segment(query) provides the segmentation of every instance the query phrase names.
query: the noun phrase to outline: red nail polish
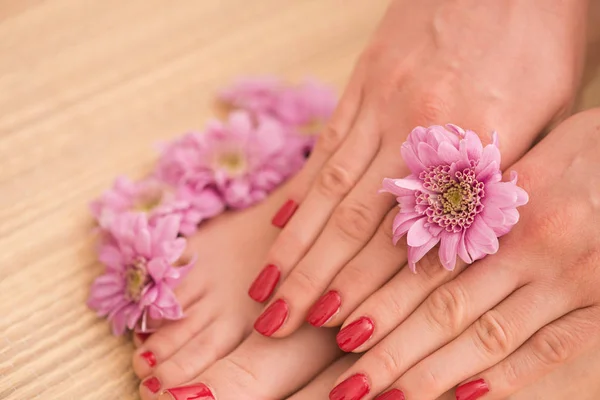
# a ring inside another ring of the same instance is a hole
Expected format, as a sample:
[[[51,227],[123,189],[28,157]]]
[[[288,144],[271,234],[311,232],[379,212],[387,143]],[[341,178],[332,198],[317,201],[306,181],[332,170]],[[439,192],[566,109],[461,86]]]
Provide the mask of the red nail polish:
[[[271,295],[279,281],[281,273],[277,266],[270,264],[269,263],[261,272],[252,284],[248,293],[251,298],[256,301],[261,303],[267,300]]]
[[[397,389],[393,389],[376,397],[375,400],[405,400],[405,397],[403,392]]]
[[[359,400],[369,393],[370,389],[368,381],[366,376],[362,374],[356,374],[347,379],[334,388],[329,395],[329,400]]]
[[[476,400],[490,391],[486,383],[482,378],[478,380],[472,381],[459,386],[456,390],[456,400]]]
[[[141,383],[145,386],[153,393],[157,393],[160,390],[161,386],[160,381],[155,377],[150,377],[145,380]]]
[[[141,356],[141,357],[146,360],[146,361],[150,367],[154,367],[156,364],[156,359],[154,354],[150,351],[147,351],[139,355]]]
[[[141,342],[139,343],[144,343],[150,336],[152,334],[147,333],[143,333],[137,332],[135,334],[136,338]]]
[[[192,385],[179,387],[168,389],[165,391],[173,396],[175,400],[214,400],[215,398],[210,389],[205,385],[201,383]]]
[[[270,336],[278,330],[283,324],[287,318],[289,310],[288,304],[283,299],[279,299],[272,304],[259,316],[254,325],[254,329],[265,336]]]
[[[322,296],[312,307],[308,314],[307,321],[312,325],[316,327],[321,327],[326,323],[339,311],[341,304],[341,297],[337,291],[330,291]]]
[[[277,227],[282,228],[286,225],[289,220],[293,215],[298,208],[298,204],[294,201],[290,199],[290,200],[286,201],[273,218],[272,220],[272,224]]]
[[[357,348],[365,342],[372,336],[374,329],[374,323],[369,317],[361,317],[344,328],[338,333],[336,338],[338,345],[343,351],[350,352]]]

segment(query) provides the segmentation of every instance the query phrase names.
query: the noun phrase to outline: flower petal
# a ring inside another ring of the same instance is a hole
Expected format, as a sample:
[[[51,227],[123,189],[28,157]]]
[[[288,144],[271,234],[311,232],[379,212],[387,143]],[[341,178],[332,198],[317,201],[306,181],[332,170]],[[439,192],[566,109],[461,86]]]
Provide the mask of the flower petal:
[[[448,142],[442,142],[438,149],[439,158],[440,157],[444,163],[450,164],[458,160],[460,156],[460,153],[458,149]]]
[[[109,268],[115,270],[122,270],[124,267],[124,263],[123,258],[121,253],[115,246],[109,245],[102,245],[99,250],[99,260],[105,265]]]
[[[422,246],[418,247],[408,247],[408,265],[412,272],[416,272],[416,263],[429,251],[439,242],[440,238],[438,237],[431,237],[433,238]]]
[[[427,222],[427,218],[420,218],[412,225],[408,231],[407,240],[408,245],[414,247],[418,247],[423,245],[431,240],[432,236],[428,229],[426,229],[425,225]]]
[[[440,261],[445,269],[452,271],[455,268],[457,257],[459,241],[460,241],[462,234],[461,232],[456,233],[442,232],[440,236],[440,244],[439,255]]]
[[[442,160],[438,154],[435,149],[428,144],[423,142],[422,142],[417,145],[418,156],[422,163],[427,166],[436,166],[441,164]]]
[[[426,167],[421,161],[415,152],[414,148],[406,143],[401,146],[401,154],[403,159],[407,166],[410,170],[412,174],[417,175],[421,173]]]

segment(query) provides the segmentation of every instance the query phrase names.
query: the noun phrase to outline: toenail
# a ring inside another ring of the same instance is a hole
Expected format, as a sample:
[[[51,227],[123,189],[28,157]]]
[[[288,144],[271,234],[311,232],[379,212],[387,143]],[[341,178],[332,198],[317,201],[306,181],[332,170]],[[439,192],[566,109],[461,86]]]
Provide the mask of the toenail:
[[[374,323],[369,317],[362,317],[343,328],[337,335],[336,339],[340,349],[346,352],[351,352],[367,341],[372,336],[374,329]]]
[[[337,291],[330,291],[322,296],[313,306],[309,312],[307,320],[310,324],[316,327],[320,327],[327,323],[339,310],[341,305],[341,297]]]
[[[149,377],[142,382],[142,386],[143,385],[149,389],[152,393],[156,393],[160,390],[161,386],[160,381],[155,377]]]
[[[147,351],[145,352],[140,354],[140,355],[147,363],[150,367],[154,367],[156,364],[156,359],[154,353],[150,352],[152,351]]]
[[[273,218],[272,221],[272,225],[279,228],[283,228],[294,214],[298,207],[298,203],[290,199],[284,203]]]
[[[265,301],[270,297],[280,278],[280,269],[276,266],[269,263],[261,272],[252,284],[248,293],[251,298],[256,301],[261,303]]]
[[[279,299],[272,304],[259,316],[254,325],[255,330],[265,336],[270,336],[276,332],[283,324],[287,318],[289,310],[288,304],[283,299]]]
[[[370,389],[368,381],[366,376],[362,374],[355,374],[338,385],[330,392],[329,397],[330,400],[359,400],[369,393]]]
[[[199,382],[198,384],[168,389],[163,392],[163,394],[169,393],[173,400],[214,400],[215,398],[210,389],[205,385]],[[167,397],[161,395],[160,400],[167,400]]]

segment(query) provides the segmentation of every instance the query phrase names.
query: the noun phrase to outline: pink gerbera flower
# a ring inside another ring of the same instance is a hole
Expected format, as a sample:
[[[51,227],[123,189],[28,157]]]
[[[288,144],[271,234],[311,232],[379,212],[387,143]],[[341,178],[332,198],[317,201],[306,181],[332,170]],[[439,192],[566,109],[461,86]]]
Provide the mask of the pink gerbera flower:
[[[111,222],[106,240],[101,245],[99,251],[99,259],[106,267],[106,272],[94,281],[88,301],[88,306],[96,311],[99,316],[107,316],[112,323],[112,330],[115,335],[121,335],[127,329],[134,329],[140,320],[148,316],[157,319],[178,319],[183,316],[181,307],[172,290],[191,268],[193,262],[180,266],[178,264],[186,245],[186,239],[178,237],[180,217],[173,215],[158,219],[156,225],[150,225],[145,215],[141,213],[123,213],[116,215]]]
[[[499,246],[498,237],[508,233],[519,218],[517,207],[527,204],[528,194],[516,185],[517,176],[514,171],[509,182],[501,182],[500,157],[496,132],[493,136],[493,143],[484,147],[476,133],[450,124],[445,126],[417,127],[409,135],[401,150],[402,155],[412,174],[403,179],[383,179],[383,190],[396,195],[400,210],[394,221],[393,227],[394,243],[407,233],[409,267],[414,271],[417,263],[426,253],[440,243],[439,255],[442,266],[451,271],[455,266],[457,255],[467,264],[497,252]]]
[[[214,190],[210,189],[203,190],[192,194],[187,187],[173,187],[153,177],[134,182],[125,177],[118,177],[115,181],[112,188],[103,193],[99,198],[91,203],[90,208],[100,227],[107,228],[115,217],[123,213],[134,212],[145,213],[151,225],[155,224],[157,219],[166,215],[179,215],[181,220],[180,227],[180,233],[187,236],[193,234],[201,222],[222,212],[224,208],[223,202]]]
[[[157,176],[175,185],[187,187],[191,193],[211,188],[217,191],[229,207],[238,209],[247,207],[266,197],[268,193],[300,168],[304,162],[303,145],[302,141],[290,136],[286,127],[271,118],[262,116],[255,119],[249,112],[237,111],[230,114],[228,121],[224,123],[217,120],[211,121],[203,133],[191,133],[167,148],[162,156],[157,169]]]

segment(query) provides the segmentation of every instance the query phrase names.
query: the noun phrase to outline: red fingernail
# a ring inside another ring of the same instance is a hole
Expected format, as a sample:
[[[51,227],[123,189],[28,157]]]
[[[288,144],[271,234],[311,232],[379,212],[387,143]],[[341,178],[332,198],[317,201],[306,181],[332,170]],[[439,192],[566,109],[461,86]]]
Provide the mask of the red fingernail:
[[[356,374],[347,379],[334,388],[329,395],[329,400],[359,400],[369,393],[370,390],[368,381],[366,376],[362,374]]]
[[[154,354],[150,351],[147,351],[139,355],[143,358],[144,358],[150,367],[154,367],[156,364],[156,359]]]
[[[268,264],[261,272],[252,284],[248,293],[251,298],[256,301],[261,303],[265,301],[270,297],[278,282],[281,274],[279,269],[276,265]]]
[[[165,391],[172,395],[175,400],[214,400],[215,398],[210,389],[205,385],[200,383],[194,385],[179,387],[168,389]]]
[[[369,317],[361,317],[344,328],[338,333],[336,338],[338,345],[343,351],[350,352],[357,348],[365,342],[372,336],[374,329],[374,323]]]
[[[273,218],[272,220],[272,224],[277,227],[282,228],[286,225],[289,220],[293,215],[298,208],[298,204],[294,201],[290,199],[290,200],[286,201]]]
[[[486,383],[483,379],[479,379],[459,386],[456,390],[456,400],[476,400],[490,391]]]
[[[397,389],[392,390],[382,394],[375,398],[375,400],[405,400],[405,397],[403,392]]]
[[[135,334],[136,338],[141,342],[139,343],[144,343],[150,336],[152,334],[147,333],[143,333],[137,332]]]
[[[316,327],[321,327],[326,323],[339,311],[341,304],[341,297],[337,291],[329,291],[314,304],[308,314],[307,321],[312,325]]]
[[[283,324],[288,316],[289,308],[287,303],[283,299],[279,299],[272,304],[259,316],[254,325],[254,329],[265,336],[270,336],[278,330]]]
[[[160,381],[155,377],[150,377],[143,381],[142,384],[148,388],[152,393],[156,393],[160,390],[161,386]]]

